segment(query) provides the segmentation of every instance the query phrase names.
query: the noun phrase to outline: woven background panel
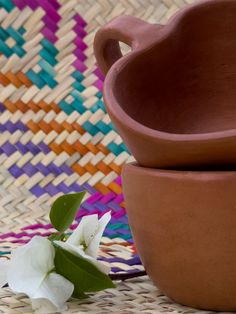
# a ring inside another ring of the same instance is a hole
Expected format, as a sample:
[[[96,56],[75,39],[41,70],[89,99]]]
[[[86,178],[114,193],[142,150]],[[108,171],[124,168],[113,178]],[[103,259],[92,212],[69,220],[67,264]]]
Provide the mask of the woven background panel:
[[[181,7],[193,1],[190,0],[52,0],[0,0],[0,185],[0,253],[2,258],[8,257],[12,249],[27,242],[35,235],[48,235],[53,231],[48,219],[48,213],[51,205],[55,198],[64,193],[86,191],[86,198],[71,229],[76,227],[83,215],[96,213],[100,216],[108,210],[112,210],[112,219],[105,232],[100,251],[100,259],[111,264],[113,273],[130,273],[144,270],[135,248],[127,219],[120,177],[122,165],[134,159],[115,130],[105,109],[102,97],[103,76],[97,68],[92,47],[94,36],[97,29],[114,17],[123,14],[131,14],[153,23],[165,23],[169,17]],[[117,289],[108,290],[95,295],[88,301],[70,301],[68,313],[211,313],[191,309],[178,305],[163,296],[146,276],[119,283]],[[0,294],[0,313],[32,313],[28,299],[22,295],[15,296],[7,289],[1,289]]]

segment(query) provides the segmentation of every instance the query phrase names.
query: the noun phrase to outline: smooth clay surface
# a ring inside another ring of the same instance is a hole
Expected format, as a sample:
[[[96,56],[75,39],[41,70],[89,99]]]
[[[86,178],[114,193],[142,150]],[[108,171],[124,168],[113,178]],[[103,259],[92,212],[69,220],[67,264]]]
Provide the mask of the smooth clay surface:
[[[162,170],[143,168],[134,164],[128,164],[123,169],[123,186],[129,221],[137,248],[143,263],[148,273],[158,287],[169,297],[179,303],[196,308],[221,311],[236,311],[236,251],[235,247],[236,239],[236,172],[197,172]]]
[[[94,46],[98,63],[104,73],[108,73],[105,81],[104,94],[105,102],[110,116],[128,147],[139,163],[145,166],[162,168],[217,167],[224,164],[235,166],[236,162],[236,52],[236,0],[207,0],[197,2],[180,11],[164,26],[148,24],[135,18],[128,16],[119,17],[106,25],[97,33]],[[132,46],[132,52],[122,58],[120,51],[118,41],[122,41]]]

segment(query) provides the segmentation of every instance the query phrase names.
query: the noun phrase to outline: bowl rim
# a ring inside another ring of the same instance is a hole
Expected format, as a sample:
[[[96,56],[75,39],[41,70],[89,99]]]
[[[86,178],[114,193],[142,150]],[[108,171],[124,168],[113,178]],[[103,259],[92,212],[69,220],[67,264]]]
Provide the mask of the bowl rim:
[[[122,178],[125,174],[132,173],[135,175],[139,175],[153,177],[163,177],[177,179],[191,179],[207,181],[211,181],[217,179],[232,178],[236,180],[236,168],[233,170],[191,170],[185,169],[187,170],[178,169],[180,170],[168,169],[161,169],[148,167],[144,167],[140,165],[136,162],[132,162],[124,165],[122,169]]]
[[[165,132],[150,128],[140,123],[128,115],[121,107],[113,92],[117,77],[121,71],[125,68],[127,64],[140,55],[150,50],[160,42],[166,39],[179,25],[184,17],[197,9],[200,9],[207,6],[212,7],[219,4],[234,4],[236,9],[236,0],[200,0],[192,4],[188,5],[173,15],[169,20],[165,26],[160,29],[156,41],[145,48],[131,52],[124,56],[112,65],[105,78],[103,90],[104,101],[106,105],[109,114],[125,128],[134,133],[134,132],[141,137],[145,137],[170,141],[184,141],[184,142],[217,140],[221,140],[225,138],[232,138],[236,137],[236,128],[227,130],[208,132],[204,133],[182,134]]]

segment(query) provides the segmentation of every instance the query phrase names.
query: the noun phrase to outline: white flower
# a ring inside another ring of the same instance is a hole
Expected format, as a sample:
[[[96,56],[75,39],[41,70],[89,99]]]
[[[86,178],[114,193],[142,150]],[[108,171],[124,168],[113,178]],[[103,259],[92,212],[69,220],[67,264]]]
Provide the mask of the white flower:
[[[74,254],[81,256],[87,260],[92,263],[101,271],[108,274],[111,268],[96,260],[98,254],[99,246],[103,233],[107,225],[111,218],[110,212],[108,212],[102,216],[100,220],[98,220],[98,215],[96,214],[83,217],[80,223],[69,238],[68,238],[66,242],[59,241],[55,241],[56,244],[66,250]]]
[[[51,242],[47,239],[42,237],[36,236],[27,244],[16,249],[13,253],[10,261],[0,260],[0,269],[1,273],[0,280],[1,287],[7,283],[12,290],[17,293],[23,293],[29,296],[32,302],[32,307],[37,311],[35,312],[41,314],[60,312],[64,310],[64,304],[68,298],[69,299],[73,292],[74,288],[72,283],[62,276],[54,272],[54,264],[55,250]],[[4,271],[5,277],[3,274]]]

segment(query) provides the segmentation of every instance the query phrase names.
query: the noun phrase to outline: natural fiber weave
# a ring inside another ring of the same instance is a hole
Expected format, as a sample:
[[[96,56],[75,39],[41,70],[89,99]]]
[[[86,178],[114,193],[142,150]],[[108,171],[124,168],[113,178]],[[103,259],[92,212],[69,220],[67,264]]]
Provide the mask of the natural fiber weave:
[[[180,7],[192,1],[187,0],[51,0],[0,0],[0,188],[0,245],[1,257],[7,257],[12,249],[28,241],[36,234],[48,236],[53,230],[48,223],[48,214],[50,206],[56,197],[63,193],[87,190],[86,200],[81,207],[75,227],[83,215],[95,213],[101,215],[108,210],[112,210],[112,220],[105,232],[99,257],[104,261],[111,264],[113,273],[130,273],[144,270],[135,249],[127,220],[122,192],[120,175],[123,164],[133,160],[118,134],[114,129],[105,109],[102,99],[103,76],[96,67],[92,45],[95,32],[99,27],[117,15],[130,14],[154,23],[163,23]],[[172,302],[158,291],[146,277],[119,283],[117,289],[109,290],[93,295],[90,300],[80,302],[70,301],[68,313],[209,313],[186,308]],[[0,313],[32,313],[28,299],[21,295],[16,296],[4,288],[0,293]]]
[[[91,297],[90,301],[72,301],[68,303],[69,309],[63,313],[84,313],[97,314],[114,313],[131,314],[140,314],[144,313],[148,314],[169,313],[175,314],[179,313],[186,314],[197,313],[201,314],[214,313],[207,311],[196,312],[196,310],[192,309],[176,304],[166,297],[162,295],[158,289],[154,287],[150,280],[146,276],[142,280],[138,279],[134,279],[120,283],[116,289],[112,289],[101,292]],[[25,296],[21,295],[15,296],[5,288],[3,291],[0,291],[0,296],[1,302],[0,313],[18,314],[21,313],[33,313],[30,306],[29,301]]]

